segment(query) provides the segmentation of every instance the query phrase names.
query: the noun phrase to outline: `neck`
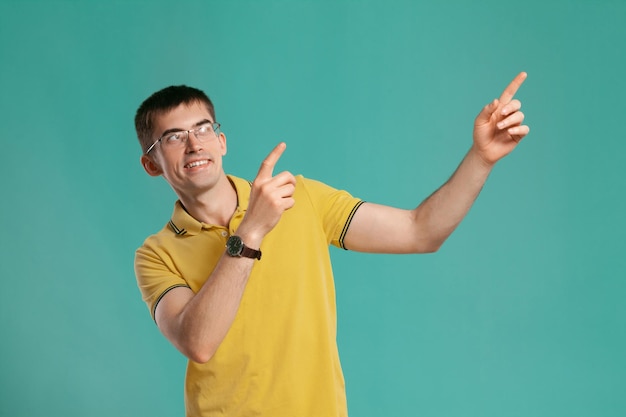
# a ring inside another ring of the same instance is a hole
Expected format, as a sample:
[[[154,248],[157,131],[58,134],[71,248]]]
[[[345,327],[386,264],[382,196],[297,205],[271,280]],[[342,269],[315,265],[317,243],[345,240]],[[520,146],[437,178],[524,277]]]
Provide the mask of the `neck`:
[[[234,187],[226,175],[222,175],[219,181],[211,189],[195,194],[179,194],[179,198],[182,204],[188,213],[197,220],[204,223],[228,227],[230,221],[237,207],[237,194]]]

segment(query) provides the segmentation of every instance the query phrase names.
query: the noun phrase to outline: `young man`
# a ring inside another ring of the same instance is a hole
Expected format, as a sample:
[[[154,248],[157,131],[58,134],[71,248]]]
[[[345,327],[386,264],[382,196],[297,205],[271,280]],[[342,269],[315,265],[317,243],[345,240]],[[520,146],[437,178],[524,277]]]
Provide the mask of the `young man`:
[[[219,129],[212,103],[202,91],[184,86],[171,86],[153,94],[138,109],[134,123],[144,152],[140,160],[148,175],[164,177],[179,197],[170,220],[162,230],[147,239],[136,253],[135,269],[139,287],[159,329],[172,344],[189,358],[185,388],[186,416],[347,416],[344,382],[337,351],[335,296],[328,244],[362,252],[423,253],[436,251],[468,212],[496,162],[512,151],[528,132],[520,102],[513,97],[527,75],[521,72],[496,100],[484,107],[475,120],[472,147],[450,180],[413,210],[403,210],[364,202],[327,185],[286,172],[275,175],[272,171],[287,145],[280,142],[264,160],[253,183],[224,173],[222,162],[227,150],[226,136]]]

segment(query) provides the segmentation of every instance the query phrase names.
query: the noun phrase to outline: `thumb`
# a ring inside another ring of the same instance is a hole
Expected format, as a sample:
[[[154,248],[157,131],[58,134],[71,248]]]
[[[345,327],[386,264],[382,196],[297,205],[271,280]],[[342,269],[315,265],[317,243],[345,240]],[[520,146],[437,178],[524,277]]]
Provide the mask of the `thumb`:
[[[491,103],[487,104],[481,111],[476,118],[475,125],[481,125],[489,122],[493,114],[497,109],[500,103],[498,99],[494,99]]]

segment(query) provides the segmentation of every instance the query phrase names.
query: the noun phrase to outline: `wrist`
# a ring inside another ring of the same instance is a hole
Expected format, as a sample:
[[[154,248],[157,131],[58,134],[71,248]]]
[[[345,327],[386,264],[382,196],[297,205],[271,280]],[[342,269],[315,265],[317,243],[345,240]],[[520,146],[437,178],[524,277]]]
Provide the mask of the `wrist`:
[[[492,161],[483,154],[485,153],[481,151],[476,144],[473,144],[470,149],[467,155],[467,158],[473,161],[477,164],[481,166],[481,168],[491,171],[495,165],[496,161]]]
[[[239,228],[235,231],[234,235],[238,236],[242,239],[246,246],[255,249],[259,249],[261,245],[263,238],[263,234],[260,233],[252,229],[247,227],[242,223]]]
[[[260,250],[252,248],[245,243],[241,237],[237,235],[233,235],[228,238],[226,245],[226,254],[232,257],[242,258],[250,258],[260,260],[262,254]]]

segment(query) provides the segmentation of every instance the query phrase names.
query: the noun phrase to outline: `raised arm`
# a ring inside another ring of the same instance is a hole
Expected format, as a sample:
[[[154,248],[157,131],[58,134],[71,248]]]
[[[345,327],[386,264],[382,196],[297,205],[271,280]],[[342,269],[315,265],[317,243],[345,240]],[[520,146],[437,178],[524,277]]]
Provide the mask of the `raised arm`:
[[[208,361],[216,351],[233,323],[255,260],[244,257],[233,257],[223,254],[211,275],[196,295],[187,287],[174,288],[165,294],[158,304],[155,314],[155,318],[160,330],[175,347],[191,360],[201,363]],[[237,231],[237,235],[251,248],[259,248],[264,237],[278,222],[283,213],[294,205],[293,193],[295,188],[295,177],[286,171],[273,177],[273,169],[285,148],[285,143],[280,143],[263,162],[253,183],[247,212]]]
[[[405,210],[369,203],[363,204],[354,216],[344,241],[347,248],[356,251],[385,253],[424,253],[436,251],[464,218],[481,190],[496,162],[511,152],[529,132],[529,127],[523,124],[524,116],[521,110],[521,102],[513,97],[526,78],[526,73],[522,72],[508,85],[499,98],[484,107],[475,119],[473,135],[473,143],[469,151],[450,179],[416,208],[412,210]]]

